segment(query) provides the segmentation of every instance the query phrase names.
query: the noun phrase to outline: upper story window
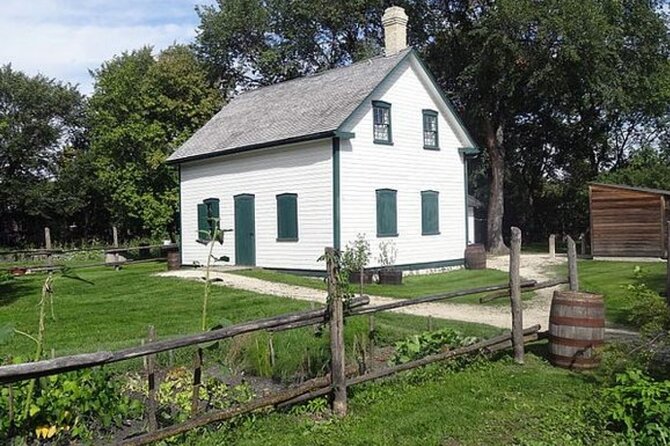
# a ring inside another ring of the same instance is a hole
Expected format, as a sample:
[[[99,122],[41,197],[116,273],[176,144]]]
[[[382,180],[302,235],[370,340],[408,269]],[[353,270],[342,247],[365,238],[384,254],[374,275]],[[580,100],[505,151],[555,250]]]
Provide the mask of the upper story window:
[[[285,193],[276,196],[277,204],[277,241],[298,241],[298,223],[297,194],[291,193]]]
[[[423,136],[424,148],[434,150],[439,149],[438,128],[438,112],[431,110],[423,110]]]
[[[374,143],[385,144],[392,144],[391,108],[391,104],[383,101],[372,101],[373,109],[373,131]]]

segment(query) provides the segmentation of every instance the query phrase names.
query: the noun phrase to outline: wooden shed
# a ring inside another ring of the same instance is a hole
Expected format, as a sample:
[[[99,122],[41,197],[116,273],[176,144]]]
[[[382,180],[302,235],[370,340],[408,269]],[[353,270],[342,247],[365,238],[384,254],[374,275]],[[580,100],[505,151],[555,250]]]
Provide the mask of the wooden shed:
[[[666,234],[667,220],[670,216],[666,214],[670,197],[670,191],[611,184],[591,183],[589,187],[591,250],[593,256],[642,257],[665,257],[667,239]]]

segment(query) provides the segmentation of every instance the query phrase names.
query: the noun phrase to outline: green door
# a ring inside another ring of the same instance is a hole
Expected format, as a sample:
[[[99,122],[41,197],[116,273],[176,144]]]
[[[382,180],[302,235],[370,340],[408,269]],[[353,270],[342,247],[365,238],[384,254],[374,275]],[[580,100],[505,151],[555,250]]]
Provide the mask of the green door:
[[[255,266],[256,261],[255,254],[255,200],[254,195],[248,194],[234,196],[235,203],[234,208],[235,230],[235,265]]]

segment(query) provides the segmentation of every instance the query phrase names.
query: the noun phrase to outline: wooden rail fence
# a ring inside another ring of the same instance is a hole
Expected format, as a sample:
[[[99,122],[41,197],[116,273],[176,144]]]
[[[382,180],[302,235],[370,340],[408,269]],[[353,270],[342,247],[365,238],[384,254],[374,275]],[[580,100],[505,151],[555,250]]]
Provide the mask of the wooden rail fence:
[[[462,290],[410,299],[369,307],[369,298],[365,296],[352,298],[345,303],[338,284],[337,252],[331,248],[326,248],[328,295],[327,307],[286,314],[238,324],[223,328],[173,339],[155,340],[156,330],[150,329],[147,343],[126,349],[74,355],[28,363],[0,366],[0,384],[9,385],[21,381],[143,357],[149,392],[146,408],[147,431],[121,441],[125,445],[140,445],[170,437],[197,427],[225,420],[266,407],[274,406],[281,407],[321,396],[330,394],[333,412],[340,417],[347,414],[347,387],[458,356],[485,351],[490,352],[513,347],[517,362],[523,362],[524,344],[538,339],[539,325],[523,329],[520,296],[522,289],[528,291],[561,284],[570,281],[562,279],[541,283],[520,280],[519,273],[521,233],[517,228],[513,228],[509,283]],[[488,292],[511,295],[513,320],[512,331],[471,345],[446,351],[402,364],[384,367],[370,372],[356,372],[356,368],[347,368],[345,363],[344,322],[346,317],[370,314],[373,331],[373,313]],[[330,341],[331,361],[329,374],[228,409],[199,413],[198,389],[201,384],[203,361],[202,344],[234,337],[245,333],[286,330],[328,322],[330,329]],[[156,423],[156,369],[155,354],[189,346],[199,346],[194,356],[193,371],[192,417],[187,421],[161,428]]]

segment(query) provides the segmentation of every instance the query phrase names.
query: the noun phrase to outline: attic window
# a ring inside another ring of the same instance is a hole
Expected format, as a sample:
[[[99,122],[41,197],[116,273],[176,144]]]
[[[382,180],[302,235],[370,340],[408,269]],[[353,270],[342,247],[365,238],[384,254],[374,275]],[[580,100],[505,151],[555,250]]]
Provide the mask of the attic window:
[[[423,110],[423,133],[424,149],[434,150],[439,149],[438,130],[438,112],[431,110]]]
[[[373,109],[373,131],[374,143],[383,144],[392,144],[391,113],[391,104],[381,101],[372,101]]]

